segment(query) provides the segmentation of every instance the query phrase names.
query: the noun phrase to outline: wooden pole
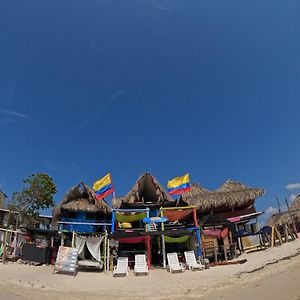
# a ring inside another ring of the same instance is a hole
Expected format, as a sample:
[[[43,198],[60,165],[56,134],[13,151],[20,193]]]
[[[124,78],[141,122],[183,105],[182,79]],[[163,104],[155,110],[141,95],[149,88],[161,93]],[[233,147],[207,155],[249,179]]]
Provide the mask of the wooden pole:
[[[109,244],[110,242],[107,234],[107,271],[109,271],[110,261],[110,246]]]
[[[104,271],[106,274],[107,270],[107,232],[105,232],[104,241],[103,251],[104,253]]]
[[[61,233],[61,246],[64,246],[64,235],[65,234]]]
[[[164,234],[162,234],[162,246],[163,262],[163,268],[166,268],[166,254],[165,243]],[[164,231],[164,224],[162,221],[161,226],[162,231]],[[163,217],[163,210],[161,210],[161,217]]]
[[[281,210],[279,200],[276,194],[276,198],[278,207],[279,214],[281,214]]]
[[[283,225],[284,231],[285,243],[289,242],[288,241],[288,236],[287,223],[284,223]]]
[[[3,255],[3,263],[4,265],[6,261],[7,249],[7,244],[6,246],[7,242],[7,240],[8,232],[6,227],[4,238],[4,246],[3,250],[4,248]]]
[[[71,245],[73,249],[75,246],[75,233],[73,230],[72,235],[72,240]]]

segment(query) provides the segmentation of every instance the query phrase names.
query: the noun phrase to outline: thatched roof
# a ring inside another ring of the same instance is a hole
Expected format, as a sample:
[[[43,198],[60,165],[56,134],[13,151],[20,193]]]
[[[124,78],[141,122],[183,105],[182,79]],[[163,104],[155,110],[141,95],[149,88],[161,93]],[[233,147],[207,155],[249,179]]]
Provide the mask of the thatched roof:
[[[54,208],[54,215],[56,216],[60,215],[64,211],[73,211],[90,212],[97,213],[95,212],[110,213],[112,209],[107,205],[105,201],[96,199],[96,196],[93,190],[83,183],[81,183],[71,189],[65,196],[62,201],[58,206]]]
[[[294,200],[290,208],[290,210],[300,210],[300,195],[298,195]]]
[[[300,195],[298,195],[293,202],[290,208],[290,212],[287,211],[275,214],[274,214],[268,219],[267,224],[269,226],[282,225],[285,223],[291,224],[294,220],[294,222],[299,222],[300,224]]]
[[[137,203],[165,203],[174,202],[174,201],[165,190],[155,177],[148,173],[145,173],[139,177],[137,181],[129,192],[125,197],[120,197],[116,198],[113,202],[113,208],[117,208],[121,206],[122,202],[130,204]]]
[[[200,210],[204,212],[211,211],[218,209],[228,209],[251,206],[256,198],[264,194],[264,190],[260,188],[250,188],[243,184],[231,180],[227,180],[223,185],[214,191],[210,191],[202,187],[198,184],[191,184],[191,191],[182,195],[182,200],[190,205],[194,205]]]

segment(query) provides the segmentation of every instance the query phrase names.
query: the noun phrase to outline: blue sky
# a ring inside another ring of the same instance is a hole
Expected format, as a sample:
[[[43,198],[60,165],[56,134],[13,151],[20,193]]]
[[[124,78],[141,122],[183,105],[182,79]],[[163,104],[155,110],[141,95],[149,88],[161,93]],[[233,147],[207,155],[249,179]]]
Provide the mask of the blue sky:
[[[300,2],[275,0],[233,1],[124,0],[58,1],[1,1],[0,18],[0,134],[1,138],[0,175],[0,188],[10,195],[14,191],[22,188],[22,179],[34,172],[48,172],[54,179],[59,190],[55,198],[58,202],[70,187],[82,180],[90,184],[110,170],[118,195],[126,194],[140,174],[146,171],[151,172],[165,187],[168,179],[189,172],[192,180],[210,189],[216,188],[229,178],[240,181],[250,186],[266,188],[267,194],[257,201],[257,208],[271,210],[276,207],[275,195],[289,198],[300,192],[300,158],[299,119],[300,99]]]

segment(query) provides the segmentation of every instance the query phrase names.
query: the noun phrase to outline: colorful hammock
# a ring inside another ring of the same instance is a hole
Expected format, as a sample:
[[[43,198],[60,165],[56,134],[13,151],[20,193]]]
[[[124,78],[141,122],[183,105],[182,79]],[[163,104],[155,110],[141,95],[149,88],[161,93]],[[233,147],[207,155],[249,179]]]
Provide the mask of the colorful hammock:
[[[116,213],[115,216],[117,221],[122,223],[125,222],[129,223],[141,220],[147,216],[147,214],[146,213],[142,213],[126,214]]]
[[[177,220],[181,220],[186,218],[192,213],[192,209],[187,209],[179,210],[173,209],[175,210],[170,210],[168,209],[163,211],[163,216],[168,218],[169,222],[173,222]]]
[[[187,241],[190,237],[189,235],[184,235],[186,236],[176,237],[165,236],[164,239],[166,243],[183,243]]]

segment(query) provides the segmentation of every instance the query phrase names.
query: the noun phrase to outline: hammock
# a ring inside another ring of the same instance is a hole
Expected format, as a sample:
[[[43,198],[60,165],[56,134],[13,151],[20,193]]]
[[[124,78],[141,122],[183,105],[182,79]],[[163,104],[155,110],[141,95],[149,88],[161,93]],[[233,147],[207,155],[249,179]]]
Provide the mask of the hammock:
[[[228,232],[229,232],[227,227],[226,226],[223,230],[217,229],[204,229],[203,231],[203,235],[205,236],[216,237],[217,239],[226,238],[224,237],[228,236]]]
[[[131,214],[126,214],[116,213],[115,216],[117,221],[122,223],[125,222],[129,223],[141,220],[147,216],[147,214],[145,213],[141,213],[135,214],[137,213]]]
[[[124,238],[120,238],[117,240],[121,243],[125,243],[134,244],[145,242],[146,237],[142,236],[140,237]]]
[[[166,217],[167,217],[169,222],[173,222],[177,220],[181,220],[187,218],[192,212],[192,210],[190,209],[179,210],[173,209],[175,210],[164,210],[163,212],[163,216]]]
[[[183,243],[187,241],[190,237],[189,235],[184,235],[186,236],[176,237],[165,236],[164,239],[166,243]]]

